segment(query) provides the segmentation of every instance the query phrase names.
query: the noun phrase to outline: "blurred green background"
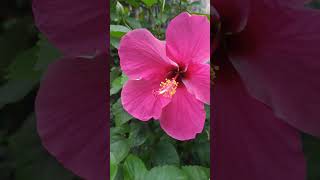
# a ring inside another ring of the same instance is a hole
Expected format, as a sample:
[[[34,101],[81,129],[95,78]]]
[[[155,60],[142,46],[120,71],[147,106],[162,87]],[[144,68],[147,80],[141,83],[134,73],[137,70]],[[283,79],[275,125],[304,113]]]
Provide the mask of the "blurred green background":
[[[60,56],[56,49],[37,31],[32,18],[31,0],[2,0],[0,8],[0,180],[72,180],[79,179],[70,172],[66,170],[52,157],[44,150],[37,134],[34,113],[34,101],[40,80],[48,65]],[[200,12],[203,7],[201,4],[184,1],[144,0],[129,0],[125,1],[111,1],[111,57],[113,58],[111,72],[111,117],[112,121],[111,136],[111,173],[114,179],[131,178],[139,172],[148,172],[151,179],[158,179],[164,171],[171,176],[185,174],[189,176],[208,177],[209,158],[208,123],[205,131],[194,141],[180,143],[173,140],[163,133],[157,122],[141,123],[124,112],[119,102],[119,91],[127,78],[121,74],[117,52],[117,47],[121,36],[131,29],[142,27],[150,29],[158,38],[163,39],[166,23],[181,11]],[[308,163],[308,180],[320,180],[320,141],[307,135],[303,135],[304,149]],[[320,8],[320,3],[314,2],[310,6]],[[163,168],[153,168],[161,165],[167,165]],[[158,174],[155,178],[153,174]]]

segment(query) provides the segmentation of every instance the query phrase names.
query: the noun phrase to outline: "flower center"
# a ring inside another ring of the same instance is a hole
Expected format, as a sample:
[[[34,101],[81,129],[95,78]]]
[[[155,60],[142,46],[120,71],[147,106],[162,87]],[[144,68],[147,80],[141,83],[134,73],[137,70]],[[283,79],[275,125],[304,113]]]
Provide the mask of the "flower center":
[[[173,78],[171,79],[165,79],[165,81],[160,83],[160,87],[158,91],[156,91],[156,94],[159,95],[163,95],[165,97],[172,97],[176,92],[176,90],[178,86],[179,82],[175,81],[177,80]]]
[[[181,83],[184,71],[183,73],[181,70],[180,72],[178,68],[177,70],[173,70],[168,73],[166,79],[160,83],[160,86],[158,90],[154,90],[153,93],[154,95],[159,96],[157,95],[162,95],[162,96],[170,98],[176,93],[176,89],[177,89],[179,84]]]

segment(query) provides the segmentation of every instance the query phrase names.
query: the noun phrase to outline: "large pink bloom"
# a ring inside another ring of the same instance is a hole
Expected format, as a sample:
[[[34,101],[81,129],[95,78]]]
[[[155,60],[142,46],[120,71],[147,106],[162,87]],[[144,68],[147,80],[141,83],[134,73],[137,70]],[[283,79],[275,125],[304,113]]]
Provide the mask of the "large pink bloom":
[[[201,132],[204,126],[205,116],[204,103],[209,103],[210,99],[210,65],[208,64],[210,53],[210,26],[207,17],[185,13],[181,13],[169,23],[166,34],[166,43],[157,39],[148,31],[144,29],[133,30],[125,35],[120,42],[119,51],[121,69],[129,78],[128,82],[124,85],[121,95],[122,102],[124,109],[136,118],[145,121],[152,118],[159,119],[161,127],[172,137],[179,140],[186,140],[195,138],[196,134]]]
[[[213,63],[220,66],[217,76],[212,99],[213,135],[213,172],[214,179],[223,180],[237,179],[242,180],[306,180],[306,166],[301,144],[299,131],[320,137],[320,80],[320,63],[319,59],[320,53],[318,46],[320,42],[320,23],[314,19],[320,19],[320,11],[303,8],[304,0],[283,1],[279,0],[213,0],[212,4],[215,10],[215,26],[215,33],[213,37],[216,44],[213,57]]]

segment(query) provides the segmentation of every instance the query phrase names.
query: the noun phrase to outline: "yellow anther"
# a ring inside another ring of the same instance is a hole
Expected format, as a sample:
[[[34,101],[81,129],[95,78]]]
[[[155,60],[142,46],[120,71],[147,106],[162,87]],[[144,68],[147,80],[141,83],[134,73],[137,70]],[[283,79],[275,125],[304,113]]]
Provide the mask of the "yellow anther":
[[[158,91],[154,92],[158,95],[163,95],[165,97],[171,97],[176,93],[176,89],[177,89],[179,83],[173,78],[174,79],[165,79],[165,81],[160,83],[160,87]]]

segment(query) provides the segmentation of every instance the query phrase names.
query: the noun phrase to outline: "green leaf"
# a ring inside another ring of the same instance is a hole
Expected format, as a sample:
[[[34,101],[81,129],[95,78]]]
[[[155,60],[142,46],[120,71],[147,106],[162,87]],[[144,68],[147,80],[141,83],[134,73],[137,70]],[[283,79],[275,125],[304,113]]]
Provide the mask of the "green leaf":
[[[138,19],[132,18],[131,17],[127,17],[126,21],[130,26],[131,27],[134,29],[142,28],[142,26]]]
[[[126,123],[133,118],[131,115],[130,115],[123,109],[120,98],[119,98],[116,103],[113,104],[111,110],[115,120],[116,126],[120,126]]]
[[[116,135],[120,135],[124,136],[124,134],[128,133],[130,131],[129,126],[128,126],[122,125],[124,126],[115,127],[111,127],[110,129],[110,133],[111,137]]]
[[[161,141],[155,146],[154,151],[152,155],[152,159],[155,166],[168,165],[178,165],[180,164],[180,160],[177,152],[174,146],[170,143],[165,141]]]
[[[124,35],[132,29],[127,28],[126,26],[118,25],[110,25],[110,36],[116,38],[120,38]]]
[[[40,139],[37,134],[35,116],[30,116],[25,122],[21,128],[15,134],[9,138],[9,142],[10,156],[14,159],[16,164],[15,176],[15,180],[25,180],[26,178],[34,180],[71,180],[74,178],[74,175],[61,166],[55,159],[48,155],[47,151],[42,148],[41,144]]]
[[[145,124],[141,122],[131,122],[130,125],[130,129],[129,140],[132,148],[133,147],[134,147],[142,145],[147,139],[147,131],[145,127]]]
[[[191,3],[190,2],[189,6],[201,6],[201,1],[195,1]]]
[[[207,140],[207,142],[200,142],[193,145],[195,147],[192,150],[195,155],[196,159],[198,159],[199,163],[203,165],[208,166],[210,165],[210,144]]]
[[[320,178],[320,173],[319,169],[320,165],[320,153],[319,155],[320,149],[320,139],[318,138],[316,138],[306,134],[303,134],[302,138],[303,142],[303,149],[305,157],[307,164],[308,180],[319,180]]]
[[[124,9],[123,5],[118,1],[117,0],[116,7],[116,12],[121,16],[123,16],[125,12]]]
[[[158,0],[142,0],[142,2],[143,2],[149,7],[153,6],[154,4],[158,2]]]
[[[205,168],[200,166],[184,166],[183,165],[182,170],[185,172],[189,178],[189,180],[208,180],[210,177],[210,170],[209,168]]]
[[[121,71],[120,68],[112,67],[111,69],[110,76],[110,80],[111,82],[117,78],[117,77],[121,75]]]
[[[113,95],[119,92],[121,89],[123,85],[122,80],[122,76],[117,77],[115,80],[113,80],[111,84],[110,95]]]
[[[189,180],[187,175],[180,169],[178,167],[172,166],[162,166],[160,167],[156,167],[151,169],[147,174],[144,179],[145,180]]]
[[[32,33],[31,28],[31,18],[26,17],[26,18],[19,19],[13,18],[9,18],[10,20],[5,21],[3,25],[3,31],[1,31],[0,38],[0,50],[1,48],[0,55],[1,59],[0,64],[0,72],[1,74],[3,69],[6,69],[7,65],[11,63],[12,59],[16,57],[17,55],[18,54],[26,49],[30,48],[30,40],[35,37],[33,37],[34,34]]]
[[[128,154],[130,150],[130,146],[128,140],[126,139],[122,139],[111,143],[110,146],[110,150],[113,155],[114,155],[115,161],[116,163],[120,163]]]
[[[128,80],[127,75],[126,77],[123,73],[122,75],[113,80],[111,84],[110,95],[113,95],[119,92],[123,86],[124,83]]]
[[[120,38],[112,37],[110,37],[110,42],[111,46],[117,49],[119,48]]]
[[[210,112],[210,106],[209,105],[205,105],[206,119],[209,120],[210,120],[210,114],[211,110]]]
[[[131,5],[136,8],[138,8],[140,4],[139,1],[135,0],[127,0],[127,3]]]
[[[118,170],[118,164],[116,163],[116,159],[112,152],[110,152],[110,180],[114,180],[117,174]]]
[[[36,56],[37,50],[36,48],[32,48],[26,50],[22,52],[16,57],[8,67],[6,72],[7,72],[6,78],[7,80],[0,88],[0,108],[8,104],[14,103],[20,100],[26,96],[39,82],[41,76],[41,72],[34,70],[34,65],[36,61]]]
[[[162,14],[165,8],[166,2],[166,1],[167,0],[161,0],[161,10]]]
[[[24,80],[11,80],[4,84],[5,85],[0,86],[0,108],[8,104],[14,103],[22,99],[38,84],[38,80],[32,79],[28,79]]]
[[[39,82],[42,74],[47,67],[47,65],[58,57],[57,51],[41,36],[41,38],[37,46],[26,50],[17,55],[12,62],[8,67],[6,71],[7,73],[6,77],[7,81],[0,88],[0,108],[7,104],[13,103],[18,101],[25,97]]]
[[[38,50],[37,57],[37,62],[35,65],[35,69],[38,70],[46,70],[49,64],[57,60],[58,60],[59,57],[61,57],[61,53],[48,41],[44,35],[40,34],[39,36],[39,40],[37,43]]]
[[[40,79],[41,73],[38,71],[34,70],[34,66],[36,62],[37,58],[36,56],[37,50],[36,48],[32,48],[27,50],[26,50],[23,52],[19,54],[18,54],[16,58],[14,58],[13,62],[8,66],[7,71],[6,79],[11,80],[27,80],[25,79],[31,80],[36,79],[34,80]]]
[[[147,172],[145,165],[142,160],[138,157],[130,154],[126,159],[123,166],[124,170],[125,180],[142,180]]]

